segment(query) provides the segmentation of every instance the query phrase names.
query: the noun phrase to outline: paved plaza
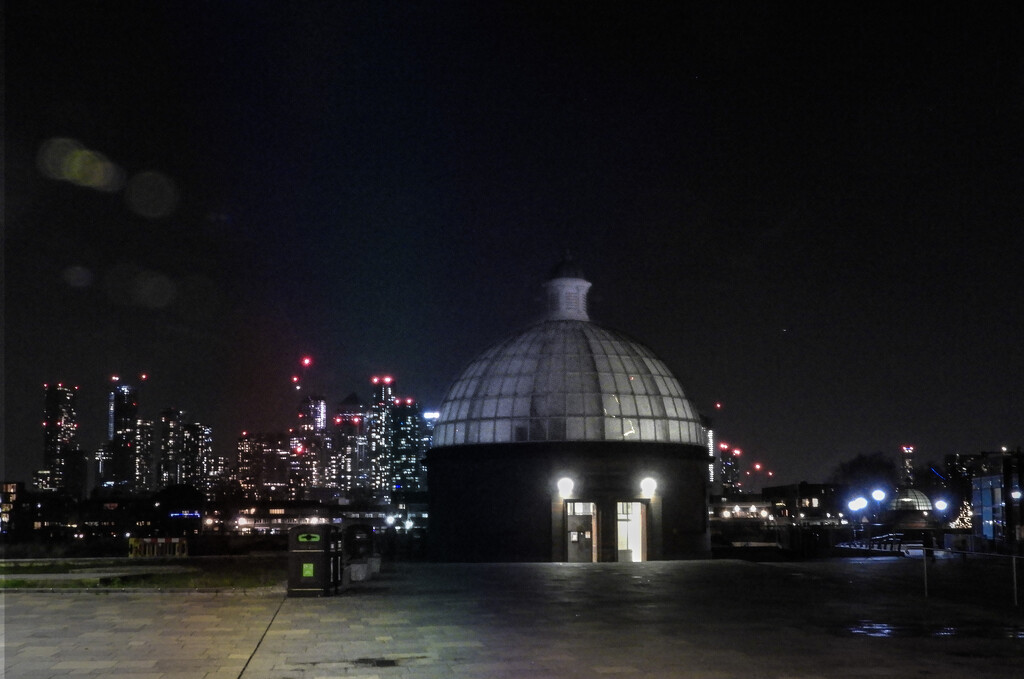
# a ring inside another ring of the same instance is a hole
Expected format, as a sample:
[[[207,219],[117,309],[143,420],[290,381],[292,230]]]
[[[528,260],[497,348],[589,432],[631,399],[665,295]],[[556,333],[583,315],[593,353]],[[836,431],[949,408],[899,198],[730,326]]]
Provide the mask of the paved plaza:
[[[330,598],[286,598],[283,585],[270,591],[241,593],[77,592],[7,592],[3,599],[5,667],[7,679],[44,679],[52,677],[103,677],[112,679],[429,678],[684,677],[696,679],[850,677],[1024,677],[1024,617],[1006,595],[1010,582],[974,582],[969,588],[957,586],[959,565],[949,560],[933,568],[930,598],[924,598],[917,563],[909,559],[857,559],[793,564],[763,564],[734,561],[657,562],[637,564],[498,564],[488,565],[402,564],[386,569],[380,578]]]

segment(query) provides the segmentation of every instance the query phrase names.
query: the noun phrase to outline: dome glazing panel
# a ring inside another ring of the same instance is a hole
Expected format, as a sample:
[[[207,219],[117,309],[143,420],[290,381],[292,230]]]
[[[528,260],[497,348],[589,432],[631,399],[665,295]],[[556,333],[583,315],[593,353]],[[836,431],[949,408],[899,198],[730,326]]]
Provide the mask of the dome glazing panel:
[[[442,405],[432,445],[442,446],[541,441],[634,441],[706,445],[706,434],[698,414],[667,367],[646,347],[625,336],[584,320],[548,320],[532,327],[517,336],[490,348],[470,363],[450,389]]]
[[[932,510],[932,504],[929,498],[923,492],[910,488],[905,488],[899,490],[895,496],[889,501],[888,509],[894,511],[928,511]]]

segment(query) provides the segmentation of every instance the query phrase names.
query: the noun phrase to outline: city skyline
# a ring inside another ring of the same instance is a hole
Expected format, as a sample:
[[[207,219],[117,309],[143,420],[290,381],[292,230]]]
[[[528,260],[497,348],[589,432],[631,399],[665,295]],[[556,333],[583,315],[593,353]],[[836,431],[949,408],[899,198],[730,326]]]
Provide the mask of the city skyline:
[[[435,408],[460,370],[487,347],[531,324],[544,275],[569,246],[592,282],[591,317],[650,346],[663,359],[722,438],[774,467],[779,483],[820,480],[844,458],[913,444],[922,460],[1022,444],[1024,362],[1014,323],[1024,307],[1018,271],[1024,244],[1019,187],[1024,146],[1024,59],[1018,14],[971,8],[865,10],[859,6],[553,7],[498,3],[469,11],[446,3],[395,7],[258,2],[245,5],[134,3],[9,9],[6,115],[4,478],[27,479],[42,460],[39,384],[59,381],[79,385],[82,422],[101,418],[109,372],[150,373],[143,401],[190,412],[212,426],[220,448],[254,422],[278,430],[294,407],[288,385],[298,355],[317,356],[323,391],[342,398],[385,370],[400,377],[404,390]]]
[[[299,488],[343,488],[347,494],[357,490],[388,488],[394,478],[392,490],[419,489],[422,479],[423,432],[437,414],[423,410],[417,399],[391,391],[396,382],[392,376],[373,376],[366,383],[374,392],[368,401],[352,393],[329,404],[329,398],[310,389],[299,396],[314,360],[304,355],[298,362],[303,370],[288,381],[297,398],[287,427],[276,430],[253,423],[246,430],[227,435],[220,445],[214,446],[212,432],[197,416],[175,408],[159,407],[140,408],[137,388],[120,376],[111,376],[106,401],[106,431],[102,437],[82,439],[82,419],[76,406],[80,385],[44,384],[43,451],[40,465],[32,470],[31,479],[7,479],[26,483],[40,490],[61,490],[77,496],[107,485],[136,493],[152,492],[176,484],[188,484],[210,493],[218,483],[239,479],[239,470],[249,464],[242,461],[244,441],[281,439],[288,454],[311,452],[325,458],[321,467],[304,470],[304,485]],[[363,439],[360,451],[341,451],[337,461],[330,449],[345,445],[353,420]],[[323,450],[302,451],[303,445],[328,446]],[[283,481],[275,479],[274,484],[288,487],[287,469]],[[365,477],[371,465],[378,472],[373,478]],[[149,373],[139,375],[141,384],[149,379]],[[188,443],[201,435],[204,442]],[[353,476],[363,473],[362,482]]]

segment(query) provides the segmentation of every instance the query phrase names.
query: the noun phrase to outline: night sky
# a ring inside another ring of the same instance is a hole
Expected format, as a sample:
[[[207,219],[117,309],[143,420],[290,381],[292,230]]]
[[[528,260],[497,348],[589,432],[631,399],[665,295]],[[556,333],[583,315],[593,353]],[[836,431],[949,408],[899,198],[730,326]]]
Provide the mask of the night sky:
[[[540,284],[569,247],[592,282],[590,317],[640,340],[667,362],[721,437],[776,471],[774,482],[822,481],[841,459],[914,443],[922,460],[1024,444],[1024,25],[1020,17],[961,3],[899,3],[900,7],[823,3],[664,3],[642,10],[629,3],[132,2],[10,3],[6,10],[4,479],[28,480],[42,462],[43,382],[79,384],[80,441],[92,451],[105,439],[105,401],[110,375],[152,374],[140,391],[140,415],[151,419],[172,405],[214,428],[216,449],[230,455],[241,430],[277,431],[292,424],[299,396],[317,387],[335,404],[353,391],[368,397],[370,375],[393,374],[400,393],[436,409],[450,382],[478,352],[531,324],[541,312]],[[289,383],[307,352],[316,359],[299,393]],[[53,148],[79,148],[76,164],[47,161]]]

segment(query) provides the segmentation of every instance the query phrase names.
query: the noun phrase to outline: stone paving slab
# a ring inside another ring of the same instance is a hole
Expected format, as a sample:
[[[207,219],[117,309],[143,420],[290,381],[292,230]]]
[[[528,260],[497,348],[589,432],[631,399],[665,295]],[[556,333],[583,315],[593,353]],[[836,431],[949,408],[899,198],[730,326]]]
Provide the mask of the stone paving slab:
[[[612,564],[402,565],[335,598],[285,598],[284,594],[34,593],[8,592],[3,600],[6,678],[41,679],[66,676],[162,679],[370,679],[606,677],[612,678],[781,679],[892,677],[1024,677],[1024,616],[998,601],[966,603],[926,598],[909,590],[896,565],[886,570],[861,563],[772,565],[725,561]]]

